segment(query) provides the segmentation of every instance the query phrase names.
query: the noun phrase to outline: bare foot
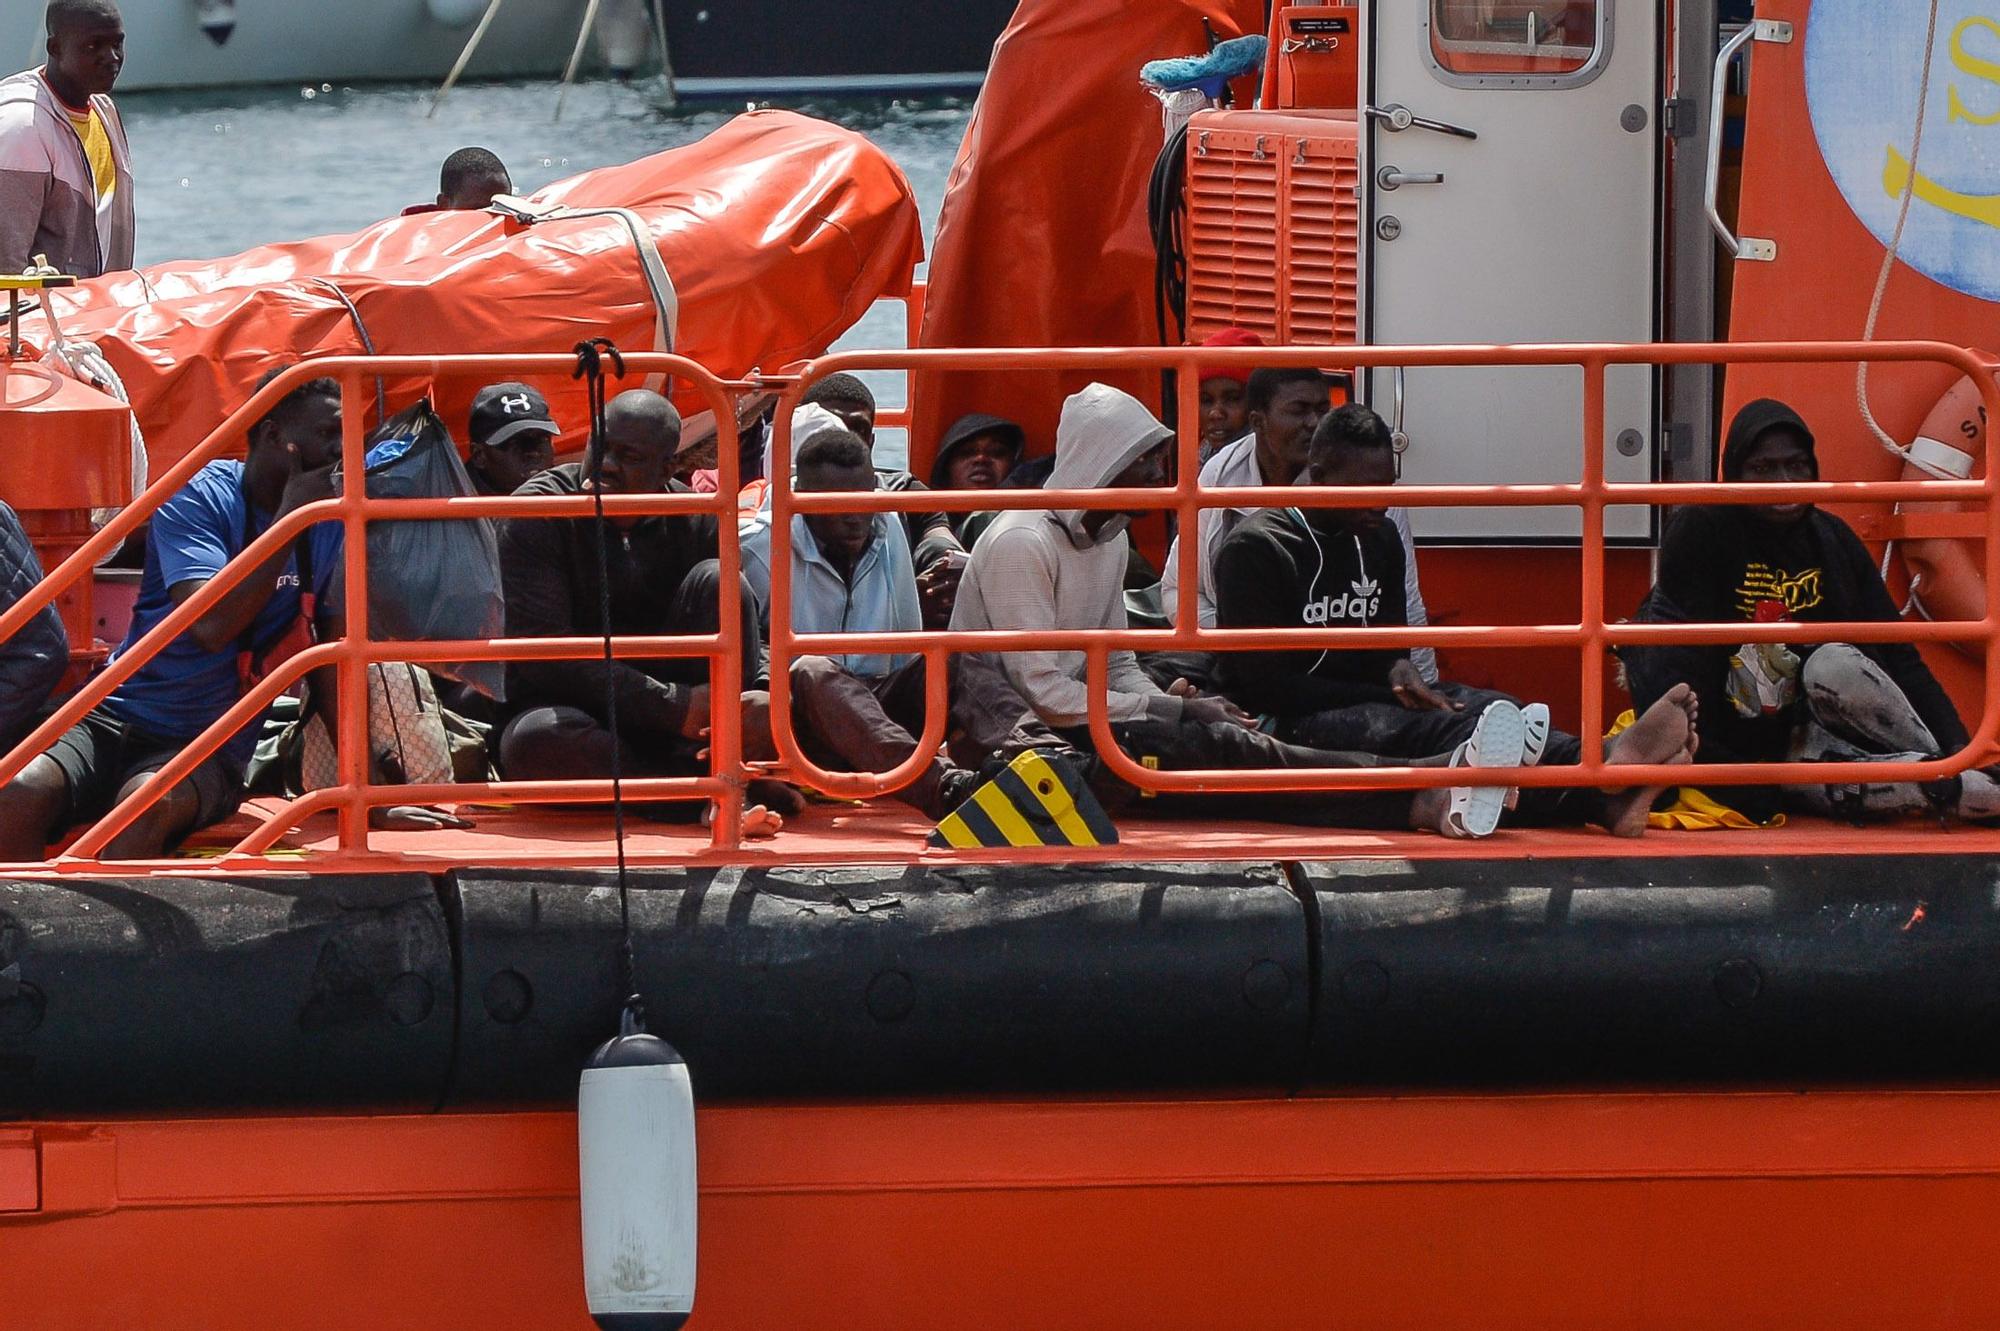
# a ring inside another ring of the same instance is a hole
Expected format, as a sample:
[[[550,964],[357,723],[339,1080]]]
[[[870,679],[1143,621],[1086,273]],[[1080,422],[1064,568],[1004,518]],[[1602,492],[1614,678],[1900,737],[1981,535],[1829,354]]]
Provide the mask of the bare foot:
[[[746,838],[764,839],[776,836],[784,827],[784,818],[763,804],[748,806],[744,812],[742,835]]]
[[[1690,762],[1699,743],[1696,733],[1697,699],[1690,686],[1680,683],[1663,696],[1630,726],[1611,741],[1605,757],[1609,765],[1649,765]],[[1620,791],[1607,797],[1605,823],[1612,836],[1638,837],[1645,831],[1651,806],[1662,787],[1642,787]]]

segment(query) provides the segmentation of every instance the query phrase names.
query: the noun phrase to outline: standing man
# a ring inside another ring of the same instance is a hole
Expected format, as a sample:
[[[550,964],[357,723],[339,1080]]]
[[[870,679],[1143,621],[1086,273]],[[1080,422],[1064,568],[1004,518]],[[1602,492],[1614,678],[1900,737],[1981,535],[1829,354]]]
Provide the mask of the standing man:
[[[0,81],[0,272],[19,273],[39,254],[61,272],[87,278],[133,267],[135,219],[129,149],[122,124],[109,95],[122,69],[124,50],[123,20],[113,0],[50,0],[46,12],[48,63]]]

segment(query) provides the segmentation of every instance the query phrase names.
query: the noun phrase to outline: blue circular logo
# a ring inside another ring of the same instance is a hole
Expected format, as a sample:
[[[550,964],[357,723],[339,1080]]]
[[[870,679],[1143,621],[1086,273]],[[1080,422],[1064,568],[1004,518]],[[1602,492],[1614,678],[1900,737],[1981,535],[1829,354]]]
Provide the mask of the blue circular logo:
[[[1909,156],[1917,119],[1929,6],[1924,0],[1814,0],[1805,29],[1806,103],[1821,153],[1845,200],[1868,230],[1886,246],[1893,235],[1904,190],[1914,189],[1899,251],[1901,261],[1955,291],[2000,302],[2000,5],[1991,0],[1941,0],[1920,154],[1913,171]]]

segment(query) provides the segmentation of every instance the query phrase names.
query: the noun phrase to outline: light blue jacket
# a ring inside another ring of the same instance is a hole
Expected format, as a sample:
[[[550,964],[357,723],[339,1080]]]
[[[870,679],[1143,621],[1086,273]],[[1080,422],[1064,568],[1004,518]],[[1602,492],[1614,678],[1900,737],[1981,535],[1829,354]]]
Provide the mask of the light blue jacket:
[[[895,515],[877,514],[874,520],[874,537],[855,568],[852,582],[843,579],[821,552],[803,515],[793,517],[793,614],[795,633],[919,632],[923,626],[912,557],[903,523]],[[770,604],[771,528],[767,519],[744,523],[741,537],[742,571],[756,597],[760,619],[768,625]],[[915,659],[915,654],[834,656],[839,665],[857,676],[874,677],[888,674]]]

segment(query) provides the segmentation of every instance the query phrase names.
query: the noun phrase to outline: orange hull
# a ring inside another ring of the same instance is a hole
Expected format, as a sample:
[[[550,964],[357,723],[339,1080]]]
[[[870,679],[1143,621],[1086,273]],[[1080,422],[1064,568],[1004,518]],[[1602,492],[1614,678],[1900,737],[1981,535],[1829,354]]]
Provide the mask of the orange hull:
[[[1598,1327],[1988,1327],[2000,1320],[2000,1294],[1982,1260],[2000,1207],[2000,1099],[1992,1092],[1482,1096],[711,1107],[699,1116],[703,1187],[698,1327]],[[0,1244],[10,1325],[37,1328],[583,1327],[573,1115],[533,1112],[426,1117],[125,1121],[0,1130]]]

